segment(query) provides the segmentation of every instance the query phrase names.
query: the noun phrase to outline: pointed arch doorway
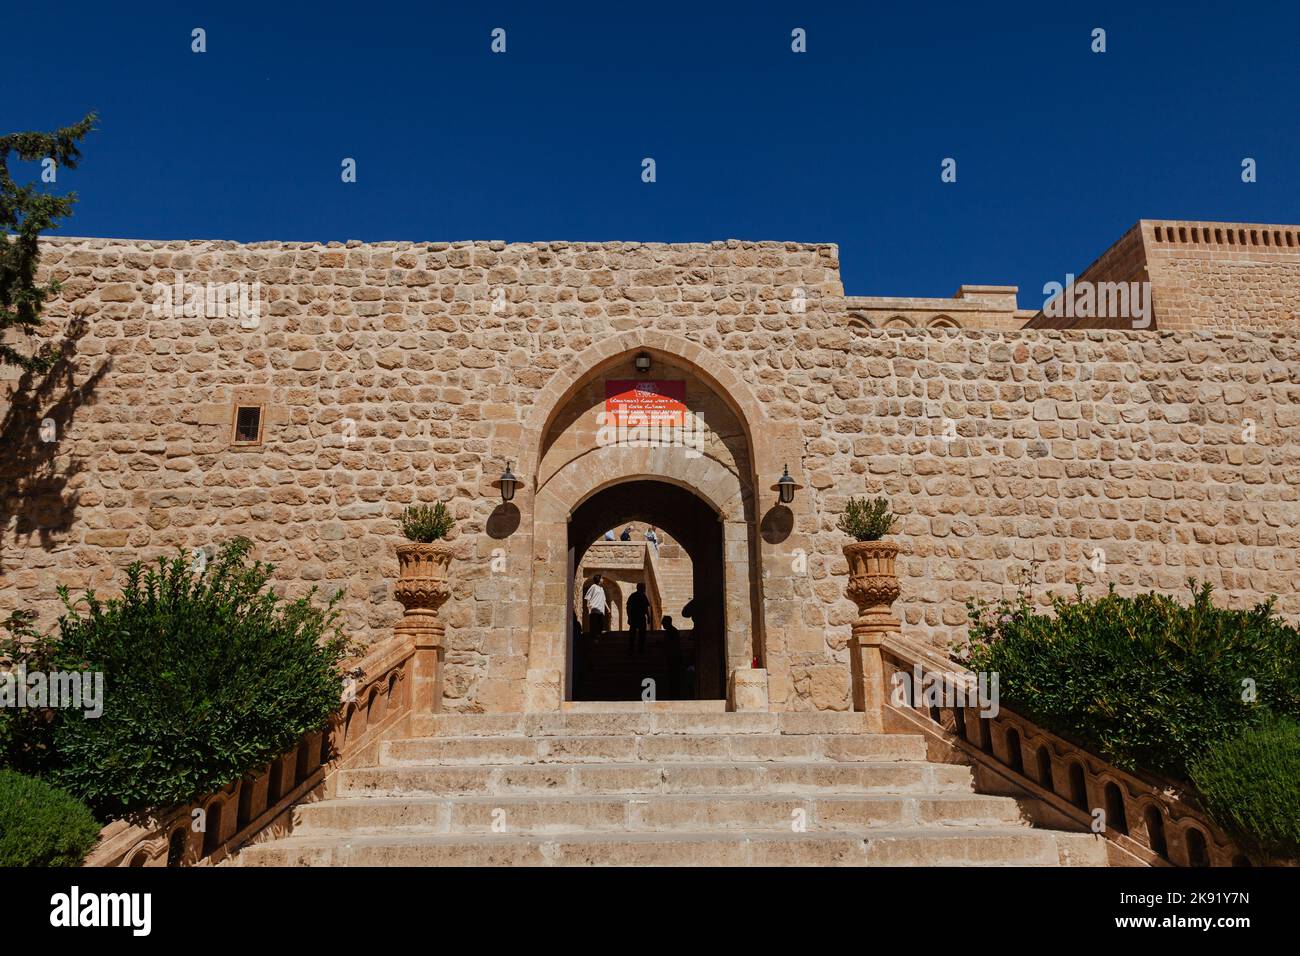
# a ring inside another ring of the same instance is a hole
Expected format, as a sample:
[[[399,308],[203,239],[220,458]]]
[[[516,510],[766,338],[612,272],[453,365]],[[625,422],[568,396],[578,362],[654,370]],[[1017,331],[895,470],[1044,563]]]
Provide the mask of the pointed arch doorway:
[[[566,639],[566,699],[572,701],[683,700],[726,700],[726,648],[724,530],[722,516],[694,492],[668,481],[652,478],[635,478],[611,484],[592,493],[575,508],[568,522],[568,606],[574,610],[568,619]],[[689,580],[680,581],[682,561],[667,569],[665,555],[644,539],[606,541],[606,533],[634,523],[661,528],[665,538],[689,560]],[[599,573],[604,594],[622,604],[609,609],[618,629],[597,634],[584,613],[583,594]],[[639,583],[652,609],[644,649],[628,633],[627,597]]]
[[[776,503],[774,483],[787,461],[796,480],[802,481],[798,422],[771,422],[750,386],[703,346],[664,333],[636,329],[603,338],[566,362],[539,394],[521,435],[497,446],[503,463],[515,448],[521,452],[516,470],[526,482],[517,501],[522,527],[531,531],[509,555],[527,562],[527,640],[522,707],[529,712],[559,711],[577,699],[570,681],[570,644],[575,606],[572,599],[578,555],[570,557],[569,524],[580,505],[595,494],[622,482],[655,481],[676,486],[702,500],[721,521],[723,586],[718,593],[725,636],[724,689],[738,670],[763,669],[776,676],[768,707],[785,710],[791,687],[790,650],[823,640],[818,622],[806,621],[791,600],[808,586],[791,555],[807,554],[810,545],[798,529],[799,501],[792,510]],[[704,432],[689,446],[608,440],[610,390],[617,383],[642,380],[668,384]]]

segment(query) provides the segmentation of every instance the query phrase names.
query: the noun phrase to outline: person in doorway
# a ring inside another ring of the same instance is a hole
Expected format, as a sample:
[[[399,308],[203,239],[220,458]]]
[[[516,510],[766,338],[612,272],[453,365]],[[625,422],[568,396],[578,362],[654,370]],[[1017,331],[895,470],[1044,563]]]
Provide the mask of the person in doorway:
[[[668,694],[667,699],[679,699],[679,695],[681,680],[681,648],[680,633],[674,625],[671,616],[664,616],[661,623],[664,636],[668,674]]]
[[[659,540],[654,526],[650,526],[645,533],[645,538],[653,547],[655,554],[658,554],[659,546]]]
[[[646,587],[644,583],[638,583],[633,594],[628,597],[626,605],[629,634],[629,652],[635,650],[640,653],[644,653],[646,648],[648,619],[650,614],[650,603],[646,593]]]
[[[601,575],[596,574],[584,596],[584,602],[588,612],[589,624],[589,635],[594,641],[598,641],[600,635],[605,629],[608,611],[608,605]]]
[[[631,524],[625,528],[620,536],[620,541],[632,541],[632,533]]]

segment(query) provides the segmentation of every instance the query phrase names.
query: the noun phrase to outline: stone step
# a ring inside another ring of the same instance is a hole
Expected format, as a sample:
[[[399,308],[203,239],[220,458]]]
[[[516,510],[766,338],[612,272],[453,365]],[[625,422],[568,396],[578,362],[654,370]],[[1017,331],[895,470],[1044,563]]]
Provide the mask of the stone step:
[[[756,762],[647,762],[448,766],[388,766],[343,770],[338,777],[339,796],[422,794],[441,795],[609,794],[686,793],[765,793],[775,791],[793,794],[837,792],[862,793],[942,793],[971,792],[972,776],[968,766],[905,761],[817,762],[794,761]]]
[[[418,715],[412,719],[412,737],[523,736],[560,736],[708,734],[742,735],[747,734],[863,734],[867,730],[863,713],[814,711],[773,713],[728,712],[720,709],[701,710],[702,701],[656,702],[657,708],[638,701],[619,705],[615,702],[592,702],[591,710],[579,709],[558,712],[525,714],[464,714],[446,713]]]
[[[782,865],[825,866],[862,865],[891,866],[989,865],[1058,866],[1064,854],[1053,831],[992,827],[877,830],[868,833],[728,831],[612,834],[598,833],[542,835],[504,834],[453,835],[406,831],[398,834],[297,836],[245,848],[238,859],[242,865],[395,866],[574,866],[595,865],[648,866],[759,866]]]
[[[750,795],[693,793],[688,795],[656,794],[605,796],[458,797],[452,798],[372,797],[337,798],[296,808],[293,831],[295,837],[328,833],[374,833],[405,829],[452,834],[484,833],[625,832],[732,829],[786,832],[799,820],[811,831],[854,831],[879,827],[1013,825],[1023,822],[1020,806],[1011,798],[967,794],[945,795],[816,795],[776,794]]]
[[[921,735],[849,734],[826,735],[726,734],[611,735],[499,736],[429,737],[384,742],[380,751],[380,765],[433,765],[458,766],[478,764],[579,763],[657,761],[803,761],[926,760],[926,745]]]

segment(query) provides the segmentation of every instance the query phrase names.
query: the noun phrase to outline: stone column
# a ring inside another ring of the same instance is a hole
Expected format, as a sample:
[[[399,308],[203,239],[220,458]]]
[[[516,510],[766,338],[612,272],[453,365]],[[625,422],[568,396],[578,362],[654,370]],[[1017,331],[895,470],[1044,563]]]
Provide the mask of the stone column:
[[[869,732],[882,733],[885,695],[881,645],[887,635],[900,631],[901,623],[889,608],[901,593],[894,566],[898,548],[895,543],[880,541],[847,543],[843,548],[849,567],[848,596],[857,604],[859,615],[853,623],[850,644],[854,709],[865,713]]]
[[[565,684],[569,649],[566,641],[572,609],[568,602],[570,583],[567,576],[574,571],[568,556],[568,509],[547,489],[538,494],[534,502],[534,521],[531,548],[532,574],[529,595],[529,637],[523,708],[525,712],[554,712],[562,710],[562,701],[573,692]]]
[[[442,667],[445,651],[445,624],[438,618],[438,611],[450,594],[447,578],[451,554],[450,546],[440,542],[430,543],[409,543],[398,546],[399,576],[394,593],[405,609],[404,617],[394,626],[395,633],[405,636],[414,646],[412,701],[412,713],[433,713],[440,708]]]

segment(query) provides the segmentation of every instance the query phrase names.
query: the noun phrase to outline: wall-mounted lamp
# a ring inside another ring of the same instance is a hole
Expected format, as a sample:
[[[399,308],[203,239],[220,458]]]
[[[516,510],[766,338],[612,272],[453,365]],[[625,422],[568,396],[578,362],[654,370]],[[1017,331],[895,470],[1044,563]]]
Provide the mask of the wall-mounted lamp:
[[[779,495],[779,501],[783,504],[788,504],[793,501],[796,488],[798,487],[795,481],[788,473],[788,464],[783,468],[783,474],[777,483],[777,487]]]
[[[505,470],[498,480],[503,503],[508,503],[513,499],[518,481],[517,477],[511,472],[511,464],[508,460]]]
[[[637,371],[643,373],[649,372],[651,368],[651,356],[646,352],[642,351],[637,354],[634,359],[634,364]]]

